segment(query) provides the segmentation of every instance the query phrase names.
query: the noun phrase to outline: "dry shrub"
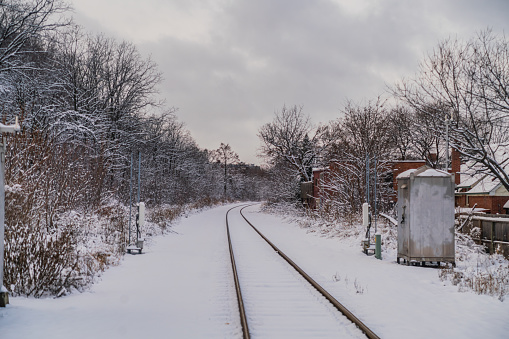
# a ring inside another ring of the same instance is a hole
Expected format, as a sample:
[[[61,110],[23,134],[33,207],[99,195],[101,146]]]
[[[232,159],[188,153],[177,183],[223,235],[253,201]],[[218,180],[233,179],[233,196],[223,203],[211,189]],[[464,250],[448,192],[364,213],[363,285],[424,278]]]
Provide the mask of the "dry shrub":
[[[102,252],[96,252],[91,255],[93,257],[95,266],[88,266],[88,268],[95,271],[97,270],[104,271],[109,266],[111,262],[110,259],[111,255],[110,253]]]
[[[43,180],[36,181],[35,176],[18,177],[18,181],[11,186],[6,185],[5,208],[5,226],[4,285],[15,295],[22,295],[38,297],[45,295],[61,295],[74,288],[81,289],[87,282],[86,276],[79,272],[80,260],[77,250],[77,228],[75,224],[69,223],[55,224],[47,218],[49,207],[49,201],[41,201],[41,196],[35,193],[43,189]],[[42,170],[44,161],[42,159],[40,164],[31,168],[35,172]]]
[[[189,206],[191,210],[200,210],[204,208],[214,206],[219,204],[223,202],[222,200],[214,198],[209,197],[205,197],[196,201]]]
[[[182,205],[163,205],[161,206],[155,207],[151,209],[147,210],[147,220],[158,225],[163,232],[169,228],[172,222],[185,213],[185,209]]]
[[[147,221],[150,223],[156,224],[160,229],[163,232],[167,231],[170,227],[173,222],[183,215],[187,215],[190,211],[197,210],[201,210],[205,208],[217,205],[223,203],[223,201],[219,199],[209,198],[211,197],[205,197],[194,202],[186,206],[184,205],[164,205],[156,206],[147,210]]]
[[[61,215],[83,204],[84,197],[90,195],[90,177],[82,166],[78,166],[79,151],[65,146],[57,146],[48,136],[36,131],[29,133],[25,131],[9,139],[8,152],[6,157],[5,240],[4,284],[13,294],[40,297],[46,295],[62,295],[73,289],[83,289],[91,280],[94,272],[88,269],[90,258],[86,255],[79,255],[83,230],[79,220],[62,219]]]
[[[493,265],[489,262],[493,259],[491,258],[484,263],[477,267],[477,269],[473,271],[460,271],[451,267],[447,267],[440,270],[439,276],[442,281],[449,280],[453,285],[458,286],[459,291],[465,292],[471,290],[478,294],[483,294],[496,297],[502,301],[506,298],[504,297],[509,294],[509,265]]]
[[[111,198],[105,203],[104,203],[95,210],[93,216],[91,216],[94,220],[90,222],[100,225],[100,227],[96,228],[94,233],[101,236],[101,241],[105,246],[109,252],[117,256],[124,254],[126,245],[128,228],[128,209],[115,199]],[[97,259],[101,257],[103,251],[99,250],[96,255]],[[101,268],[102,272],[105,269]]]
[[[456,268],[449,267],[441,269],[438,275],[442,281],[450,280],[453,285],[458,286],[459,291],[473,291],[478,294],[484,294],[496,297],[502,302],[509,293],[509,262],[501,254],[487,254],[483,245],[479,245],[474,242],[471,235],[456,232]],[[475,228],[470,231],[474,236],[478,236],[479,229]]]
[[[73,290],[82,290],[90,284],[97,273],[104,270],[111,264],[116,263],[125,252],[124,227],[126,220],[125,208],[114,201],[101,207],[93,213],[64,212],[54,216],[51,228],[38,218],[38,210],[32,208],[34,195],[26,194],[20,187],[8,189],[6,193],[7,198],[5,244],[5,268],[4,283],[13,295],[21,295],[39,297],[48,295],[61,296]]]
[[[13,295],[22,295],[38,297],[46,295],[62,295],[73,289],[82,289],[90,280],[80,272],[80,260],[76,248],[75,228],[71,225],[67,225],[49,233],[34,224],[19,223],[12,226],[6,224],[5,243],[4,283]]]

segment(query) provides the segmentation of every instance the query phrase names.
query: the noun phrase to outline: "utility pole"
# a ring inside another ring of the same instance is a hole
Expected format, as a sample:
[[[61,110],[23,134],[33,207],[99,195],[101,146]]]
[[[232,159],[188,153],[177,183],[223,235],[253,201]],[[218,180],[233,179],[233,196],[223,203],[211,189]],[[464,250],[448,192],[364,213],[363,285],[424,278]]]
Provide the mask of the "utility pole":
[[[225,162],[224,167],[225,165],[224,182],[224,198],[226,201],[227,189],[227,159],[225,154]]]
[[[4,222],[5,216],[5,147],[5,141],[2,135],[0,147],[0,307],[5,307],[9,302],[7,289],[3,286],[4,274],[4,242],[5,226]],[[20,131],[20,127],[18,123],[18,119],[16,116],[15,125],[5,125],[0,123],[0,133],[15,133]]]
[[[133,186],[132,184],[133,158],[133,154],[131,154],[131,165],[130,188],[130,198],[129,231],[129,243],[126,249],[127,253],[132,253],[137,250],[140,255],[143,249],[144,238],[141,237],[141,227],[143,227],[145,219],[145,203],[140,201],[141,183],[141,152],[138,152],[138,161],[137,200],[137,210],[135,224],[136,229],[131,230],[132,225],[131,222],[132,191]]]
[[[129,216],[129,224],[128,239],[127,246],[131,245],[131,231],[132,207],[132,186],[133,166],[133,153],[131,153],[130,172],[130,193]]]
[[[449,114],[446,113],[445,118],[446,136],[446,141],[445,160],[445,171],[448,172],[449,166],[449,125],[450,119]]]

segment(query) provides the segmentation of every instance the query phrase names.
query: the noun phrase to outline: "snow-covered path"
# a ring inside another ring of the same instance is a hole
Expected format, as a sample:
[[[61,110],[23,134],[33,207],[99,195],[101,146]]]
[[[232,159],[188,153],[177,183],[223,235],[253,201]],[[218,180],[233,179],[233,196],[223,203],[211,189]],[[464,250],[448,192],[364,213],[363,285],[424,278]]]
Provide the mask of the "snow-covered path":
[[[111,268],[103,274],[101,281],[92,287],[91,291],[58,299],[41,299],[11,298],[11,303],[6,309],[0,309],[0,339],[23,338],[224,338],[238,338],[241,331],[238,318],[238,312],[228,258],[224,220],[227,207],[221,207],[185,218],[173,229],[178,233],[156,238],[156,243],[145,249],[143,255],[127,255],[120,266]]]
[[[323,287],[358,317],[372,330],[382,338],[509,338],[509,300],[502,302],[492,297],[471,292],[458,292],[458,287],[441,282],[436,268],[410,267],[396,264],[394,256],[385,255],[382,261],[363,254],[358,243],[352,244],[349,240],[330,239],[310,234],[297,226],[283,222],[279,217],[257,212],[257,208],[248,208],[244,213],[248,219],[254,223],[258,229]]]
[[[40,299],[12,298],[7,308],[0,308],[0,339],[27,338],[241,338],[241,331],[226,239],[225,214],[231,204],[191,215],[172,229],[177,232],[155,238],[153,244],[145,249],[143,255],[127,255],[120,266],[111,268],[103,274],[102,279],[87,292],[56,299]],[[387,255],[380,261],[362,254],[359,245],[335,238],[329,239],[310,234],[297,226],[283,222],[280,218],[257,212],[258,207],[249,207],[246,214],[256,227],[376,333],[382,338],[507,338],[509,331],[509,300],[502,302],[493,297],[477,295],[471,292],[459,293],[457,287],[439,281],[437,269],[397,265],[394,258]]]
[[[240,209],[233,209],[229,215],[230,230],[237,269],[248,321],[249,331],[252,338],[339,338],[365,338],[364,334],[350,321],[339,312],[273,250],[244,220],[239,213]]]

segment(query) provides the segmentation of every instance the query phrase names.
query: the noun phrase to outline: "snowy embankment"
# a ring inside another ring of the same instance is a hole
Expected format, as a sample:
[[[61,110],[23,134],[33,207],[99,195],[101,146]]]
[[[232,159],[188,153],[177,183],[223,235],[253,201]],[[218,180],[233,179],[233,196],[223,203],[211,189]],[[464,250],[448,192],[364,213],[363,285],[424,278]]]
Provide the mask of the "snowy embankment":
[[[56,299],[38,299],[18,297],[10,297],[10,305],[0,311],[0,339],[21,338],[123,338],[201,338],[238,337],[241,332],[237,324],[236,301],[229,265],[224,224],[225,206],[200,213],[192,213],[172,228],[173,232],[163,236],[154,237],[142,255],[127,255],[119,266],[109,268],[89,291]]]
[[[172,233],[154,238],[142,255],[127,255],[120,265],[106,271],[90,291],[54,299],[11,298],[11,304],[0,310],[0,335],[2,339],[23,338],[240,338],[241,334],[229,260],[224,221],[226,211],[230,206],[223,206],[190,215],[172,227]],[[410,267],[395,264],[395,258],[388,249],[381,261],[363,254],[358,243],[348,238],[318,236],[294,223],[285,222],[279,217],[258,212],[258,207],[251,207],[246,214],[271,240],[382,338],[506,338],[509,331],[509,302],[490,296],[458,291],[458,287],[440,280],[437,268]]]
[[[348,319],[336,309],[294,269],[280,256],[267,243],[241,216],[238,209],[233,209],[229,215],[229,226],[233,249],[250,333],[253,338],[366,338],[364,334]]]
[[[340,229],[332,232],[313,227],[301,228],[294,222],[282,222],[281,217],[260,213],[247,213],[248,216],[263,233],[342,303],[361,319],[376,333],[383,338],[451,338],[455,337],[472,338],[506,338],[509,331],[509,301],[499,301],[495,296],[479,295],[471,291],[460,292],[458,287],[440,279],[440,270],[432,267],[416,267],[396,264],[396,250],[388,245],[381,261],[361,253],[360,242],[363,234],[355,235],[359,230],[352,229],[343,231],[351,234],[342,238]],[[384,230],[385,236],[392,231]]]

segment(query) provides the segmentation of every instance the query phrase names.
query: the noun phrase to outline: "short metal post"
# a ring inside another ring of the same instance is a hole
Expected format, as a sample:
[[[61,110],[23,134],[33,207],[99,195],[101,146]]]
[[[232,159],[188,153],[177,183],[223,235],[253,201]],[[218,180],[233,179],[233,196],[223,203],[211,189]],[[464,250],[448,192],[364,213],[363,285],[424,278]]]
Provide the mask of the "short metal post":
[[[141,183],[141,151],[139,151],[138,168],[138,190],[137,201],[138,205],[140,203],[140,199]]]
[[[375,255],[376,259],[382,259],[381,252],[381,235],[380,233],[376,233],[375,236]]]
[[[3,284],[4,272],[3,274],[4,262],[4,219],[5,211],[4,213],[5,203],[4,178],[5,151],[5,144],[2,137],[2,142],[0,145],[0,209],[0,307],[5,307],[9,303],[8,298],[8,293]]]
[[[1,140],[0,149],[0,307],[5,307],[9,302],[8,293],[7,289],[3,286],[4,274],[4,240],[5,226],[4,222],[5,216],[5,147],[5,141],[2,136]],[[15,133],[20,131],[20,126],[18,123],[18,119],[16,116],[15,125],[5,125],[0,122],[0,133]]]
[[[445,160],[445,171],[448,172],[449,170],[449,125],[450,119],[449,114],[446,113],[445,118],[446,136],[446,141]]]
[[[374,214],[373,214],[375,230],[375,235],[377,232],[377,212],[378,214],[377,207],[377,162],[377,157],[375,154],[374,159],[374,172],[375,170],[374,177],[374,200],[373,204],[374,208]]]

